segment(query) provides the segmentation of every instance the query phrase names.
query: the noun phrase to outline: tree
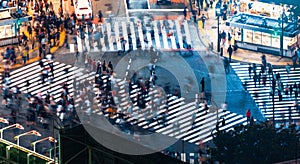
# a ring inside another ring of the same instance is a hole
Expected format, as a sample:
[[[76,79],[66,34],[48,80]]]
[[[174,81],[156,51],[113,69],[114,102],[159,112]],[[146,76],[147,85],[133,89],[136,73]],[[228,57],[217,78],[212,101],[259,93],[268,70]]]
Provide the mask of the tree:
[[[212,149],[212,159],[218,161],[228,163],[241,163],[245,164],[250,163],[271,163],[285,161],[300,158],[300,129],[295,125],[291,125],[288,127],[275,128],[271,123],[265,122],[266,123],[255,124],[251,126],[249,125],[240,125],[235,127],[234,130],[227,131],[220,131],[216,133],[213,140],[216,147]]]

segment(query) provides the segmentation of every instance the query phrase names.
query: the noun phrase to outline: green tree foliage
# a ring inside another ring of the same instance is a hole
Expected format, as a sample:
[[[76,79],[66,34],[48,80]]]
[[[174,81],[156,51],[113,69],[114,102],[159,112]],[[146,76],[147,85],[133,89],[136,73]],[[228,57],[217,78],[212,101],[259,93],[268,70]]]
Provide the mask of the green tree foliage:
[[[212,156],[213,160],[215,160],[227,163],[236,163],[247,164],[260,163],[264,164],[285,161],[295,159],[300,157],[300,134],[299,127],[296,127],[296,125],[291,125],[287,128],[288,127],[274,128],[272,124],[266,123],[255,124],[250,126],[251,125],[241,125],[234,128],[234,130],[227,131],[220,131],[216,133],[213,140],[216,147],[212,151]]]

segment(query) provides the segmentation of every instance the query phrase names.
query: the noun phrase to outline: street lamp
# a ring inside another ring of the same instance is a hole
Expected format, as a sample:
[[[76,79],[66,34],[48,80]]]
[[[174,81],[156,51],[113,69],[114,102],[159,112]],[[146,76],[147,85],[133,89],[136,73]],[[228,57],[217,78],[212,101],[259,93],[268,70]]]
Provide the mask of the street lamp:
[[[281,29],[280,42],[280,54],[282,58],[284,54],[283,44],[284,40],[284,23],[288,21],[287,18],[286,14],[285,13],[283,8],[281,16],[278,18],[278,25]]]
[[[3,139],[3,131],[7,129],[13,128],[17,128],[23,130],[24,130],[24,128],[21,124],[17,123],[16,124],[10,125],[1,129],[0,130],[0,138]],[[0,122],[4,123],[8,123],[9,122],[5,119],[0,119]]]
[[[0,117],[0,122],[2,123],[9,124],[8,120],[2,117]]]
[[[17,140],[17,144],[19,147],[19,138],[23,136],[30,135],[41,136],[41,134],[35,130],[32,130],[21,134],[14,137],[15,140]]]
[[[220,28],[219,30],[220,22],[220,16],[222,16],[221,7],[220,9],[221,5],[219,1],[216,6],[216,10],[215,8],[216,12],[217,20],[217,35],[218,33],[217,42],[217,51],[220,52]]]
[[[55,142],[56,144],[57,140],[56,139],[50,136],[33,142],[31,144],[33,147],[33,151],[36,152],[36,144],[40,142],[42,142],[48,140],[51,142]]]
[[[276,85],[276,81],[274,77],[273,72],[272,73],[273,77],[272,75],[272,87],[271,85],[272,89],[272,116],[273,118],[272,117],[273,121],[273,125],[275,128],[275,100],[274,100]]]

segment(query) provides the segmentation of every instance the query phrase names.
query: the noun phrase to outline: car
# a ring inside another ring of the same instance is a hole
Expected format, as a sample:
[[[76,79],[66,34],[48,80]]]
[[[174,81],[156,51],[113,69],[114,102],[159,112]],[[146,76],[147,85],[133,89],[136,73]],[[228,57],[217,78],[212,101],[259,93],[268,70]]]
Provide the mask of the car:
[[[171,0],[157,0],[157,5],[161,4],[165,4],[170,5],[172,4]]]
[[[75,12],[77,19],[82,20],[82,19],[84,20],[89,19],[93,19],[92,5],[90,1],[91,0],[76,0],[75,3]]]

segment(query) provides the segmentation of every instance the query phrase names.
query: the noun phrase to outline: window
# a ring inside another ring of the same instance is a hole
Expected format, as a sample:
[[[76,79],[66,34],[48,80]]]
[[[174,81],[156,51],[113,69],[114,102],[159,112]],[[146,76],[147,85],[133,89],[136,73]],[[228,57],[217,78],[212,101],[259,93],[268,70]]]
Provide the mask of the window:
[[[243,38],[244,42],[252,43],[253,41],[253,31],[252,30],[248,30],[244,29],[244,31],[243,29],[244,33],[243,37],[245,38]]]
[[[268,46],[272,46],[271,41],[271,35],[267,33],[262,33],[262,45]]]
[[[262,42],[262,33],[257,31],[254,31],[253,36],[253,43],[256,44],[260,44],[261,46]]]
[[[280,35],[272,35],[272,47],[279,48],[280,48]]]

